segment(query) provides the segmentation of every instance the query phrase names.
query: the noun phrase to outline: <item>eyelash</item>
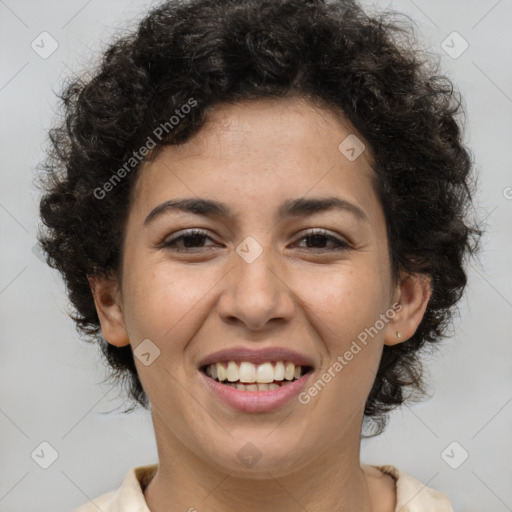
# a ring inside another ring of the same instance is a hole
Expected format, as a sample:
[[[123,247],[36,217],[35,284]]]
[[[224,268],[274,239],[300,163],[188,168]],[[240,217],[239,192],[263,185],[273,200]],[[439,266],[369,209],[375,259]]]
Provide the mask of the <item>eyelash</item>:
[[[178,248],[174,246],[178,241],[192,237],[199,237],[211,239],[206,232],[196,229],[191,229],[169,239],[160,244],[160,248],[165,248],[179,252],[194,252],[193,249],[202,249],[201,247],[197,248]],[[300,240],[308,239],[314,237],[319,237],[330,240],[338,246],[332,249],[324,249],[322,248],[312,249],[316,252],[328,252],[346,250],[350,248],[349,244],[346,242],[330,235],[326,230],[320,229],[311,231],[301,237]]]

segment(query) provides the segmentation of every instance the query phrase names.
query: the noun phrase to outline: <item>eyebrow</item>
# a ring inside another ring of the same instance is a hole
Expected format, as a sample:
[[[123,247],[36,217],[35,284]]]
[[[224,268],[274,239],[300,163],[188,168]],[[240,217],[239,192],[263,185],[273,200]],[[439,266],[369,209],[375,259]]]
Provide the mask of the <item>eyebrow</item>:
[[[328,197],[324,198],[301,198],[285,201],[279,208],[276,216],[278,220],[288,217],[299,217],[335,209],[345,211],[352,214],[358,219],[365,222],[369,221],[365,212],[359,207],[345,199],[338,197]],[[144,221],[144,226],[146,226],[160,216],[171,211],[179,211],[207,217],[217,216],[227,218],[232,216],[231,211],[226,204],[213,200],[201,198],[186,198],[177,200],[168,200],[155,207],[149,214]]]

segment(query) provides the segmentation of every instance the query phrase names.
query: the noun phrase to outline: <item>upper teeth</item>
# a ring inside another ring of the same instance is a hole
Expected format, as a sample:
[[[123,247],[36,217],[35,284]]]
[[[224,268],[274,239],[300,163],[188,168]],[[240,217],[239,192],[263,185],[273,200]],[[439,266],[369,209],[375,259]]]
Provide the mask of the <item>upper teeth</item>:
[[[300,378],[302,374],[302,367],[290,362],[276,361],[275,368],[271,362],[266,362],[257,366],[249,362],[241,362],[229,361],[226,369],[223,362],[218,362],[207,366],[206,373],[215,380],[216,377],[220,381],[225,381],[234,382],[238,381],[248,383],[270,383],[274,381],[290,380]]]

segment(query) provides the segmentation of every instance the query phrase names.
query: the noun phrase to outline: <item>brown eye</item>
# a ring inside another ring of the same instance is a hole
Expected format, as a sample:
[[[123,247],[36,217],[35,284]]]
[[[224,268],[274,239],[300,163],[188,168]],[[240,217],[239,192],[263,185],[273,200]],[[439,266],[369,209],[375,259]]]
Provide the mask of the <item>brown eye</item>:
[[[307,248],[311,248],[322,251],[323,250],[329,251],[334,250],[342,250],[347,249],[350,247],[348,243],[331,235],[325,230],[317,230],[310,232],[301,238],[300,240],[308,240],[309,243]],[[334,248],[325,247],[325,244],[330,242],[334,244]],[[310,245],[317,246],[315,247],[310,247]]]
[[[180,251],[187,251],[187,249],[200,249],[204,247],[202,242],[208,239],[212,240],[206,232],[199,230],[195,229],[183,232],[180,234],[164,241],[161,245],[162,248],[169,248],[173,250]],[[182,247],[178,247],[177,243],[183,243]]]

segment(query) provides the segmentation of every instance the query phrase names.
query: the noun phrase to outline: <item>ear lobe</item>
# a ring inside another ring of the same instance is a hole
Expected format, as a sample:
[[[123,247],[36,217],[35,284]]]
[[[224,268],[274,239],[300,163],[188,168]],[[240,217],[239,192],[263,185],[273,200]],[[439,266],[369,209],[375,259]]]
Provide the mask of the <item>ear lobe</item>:
[[[128,345],[130,341],[125,327],[123,315],[122,304],[117,279],[113,277],[88,276],[88,280],[94,300],[96,309],[100,322],[103,336],[108,343],[119,347]]]
[[[385,338],[385,345],[392,346],[410,339],[414,334],[423,317],[432,293],[430,277],[424,274],[408,274],[402,281],[398,288],[396,296],[396,302],[400,302],[401,308],[395,315],[392,322],[388,326]]]

